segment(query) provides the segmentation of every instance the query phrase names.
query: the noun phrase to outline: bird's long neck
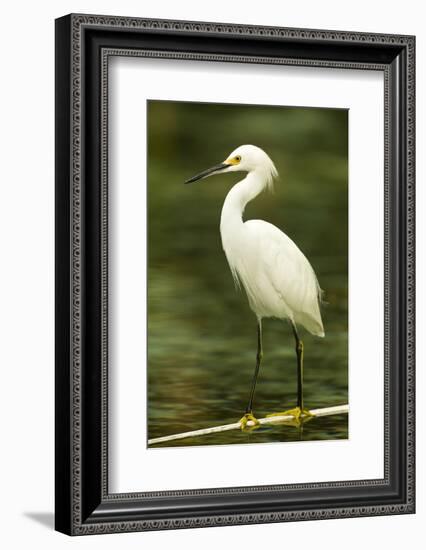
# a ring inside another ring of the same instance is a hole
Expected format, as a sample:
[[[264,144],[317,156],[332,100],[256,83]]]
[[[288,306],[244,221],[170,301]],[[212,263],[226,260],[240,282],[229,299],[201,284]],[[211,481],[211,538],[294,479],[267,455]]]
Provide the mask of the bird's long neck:
[[[242,215],[247,204],[262,192],[265,180],[261,172],[253,171],[248,174],[245,178],[233,186],[227,195],[222,208],[220,227],[222,238],[224,238],[224,234],[236,231],[243,223]]]

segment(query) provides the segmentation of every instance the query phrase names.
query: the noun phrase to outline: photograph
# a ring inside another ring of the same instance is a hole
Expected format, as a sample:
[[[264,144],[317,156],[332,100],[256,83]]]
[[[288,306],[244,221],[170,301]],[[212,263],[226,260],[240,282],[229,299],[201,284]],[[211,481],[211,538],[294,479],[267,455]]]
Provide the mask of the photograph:
[[[348,358],[348,141],[349,109],[335,108],[147,100],[147,400],[148,448],[179,446],[254,444],[349,439]]]
[[[327,12],[317,7],[318,25],[273,14],[264,24],[233,20],[222,23],[219,12],[210,20],[179,8],[178,18],[164,10],[162,16],[70,13],[55,18],[55,482],[55,530],[71,536],[110,534],[181,529],[196,532],[205,527],[290,523],[286,530],[329,519],[344,539],[349,519],[415,514],[415,108],[416,32],[400,14],[393,28],[378,16],[367,30],[363,18],[326,22]]]

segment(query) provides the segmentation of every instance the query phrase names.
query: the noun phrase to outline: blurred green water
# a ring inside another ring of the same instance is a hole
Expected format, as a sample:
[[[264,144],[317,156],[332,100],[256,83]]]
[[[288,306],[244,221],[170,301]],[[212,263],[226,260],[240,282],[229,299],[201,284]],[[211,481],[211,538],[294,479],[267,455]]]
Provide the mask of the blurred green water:
[[[243,174],[219,175],[190,186],[182,185],[185,179],[222,160],[239,145],[249,143],[262,147],[274,160],[280,175],[273,195],[263,194],[248,205],[244,219],[261,218],[277,225],[293,239],[309,259],[317,274],[327,302],[322,312],[326,338],[319,339],[300,329],[305,345],[305,405],[311,408],[347,403],[348,398],[347,345],[348,235],[348,141],[348,119],[346,110],[226,105],[149,101],[148,109],[148,438],[237,421],[244,413],[254,368],[256,349],[256,321],[243,292],[236,292],[221,245],[219,229],[220,210],[227,192]],[[254,409],[257,416],[296,406],[296,363],[292,333],[286,322],[266,318],[264,322],[264,356],[255,396]],[[316,418],[304,426],[303,433],[289,426],[263,428],[250,433],[230,432],[163,444],[167,446],[348,438],[348,416]]]

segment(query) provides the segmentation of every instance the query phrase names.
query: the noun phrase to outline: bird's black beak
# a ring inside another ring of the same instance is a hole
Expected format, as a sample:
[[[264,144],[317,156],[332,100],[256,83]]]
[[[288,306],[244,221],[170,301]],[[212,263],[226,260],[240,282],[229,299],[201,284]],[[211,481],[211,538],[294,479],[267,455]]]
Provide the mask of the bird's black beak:
[[[219,164],[214,166],[192,177],[184,182],[186,184],[192,183],[199,180],[207,177],[214,174],[214,173],[218,173],[230,167],[230,165],[225,163],[221,163]]]

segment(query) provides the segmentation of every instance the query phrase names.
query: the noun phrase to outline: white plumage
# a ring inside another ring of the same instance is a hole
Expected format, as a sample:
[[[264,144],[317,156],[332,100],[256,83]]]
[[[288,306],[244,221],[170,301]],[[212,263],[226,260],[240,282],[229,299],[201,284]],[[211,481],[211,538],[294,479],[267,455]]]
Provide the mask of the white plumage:
[[[272,179],[278,175],[273,163],[262,149],[251,145],[244,145],[235,150],[229,158],[241,157],[240,165],[233,165],[228,171],[248,169],[248,175],[230,190],[223,205],[220,227],[223,248],[235,281],[242,284],[246,291],[250,306],[258,318],[268,317],[285,318],[303,326],[314,335],[325,336],[319,306],[321,291],[314,271],[306,257],[289,237],[275,226],[262,220],[251,220],[244,222],[242,218],[245,206],[266,188],[271,188]]]
[[[247,172],[246,177],[231,188],[227,195],[222,208],[220,227],[222,243],[234,280],[238,286],[242,285],[246,292],[250,306],[258,320],[258,349],[256,359],[256,366],[246,413],[241,420],[241,428],[245,428],[248,421],[257,422],[252,411],[255,388],[262,356],[262,318],[273,317],[280,319],[287,319],[291,322],[295,339],[298,371],[298,399],[296,408],[281,414],[291,413],[297,419],[311,414],[303,405],[303,344],[298,335],[297,325],[302,325],[312,334],[321,337],[325,335],[320,311],[321,289],[314,271],[306,257],[291,239],[277,227],[262,220],[243,221],[243,214],[246,205],[266,189],[272,190],[274,180],[278,174],[273,162],[263,150],[253,145],[243,145],[234,150],[225,161],[189,179],[186,183],[190,183],[207,177],[214,174],[237,171]]]

